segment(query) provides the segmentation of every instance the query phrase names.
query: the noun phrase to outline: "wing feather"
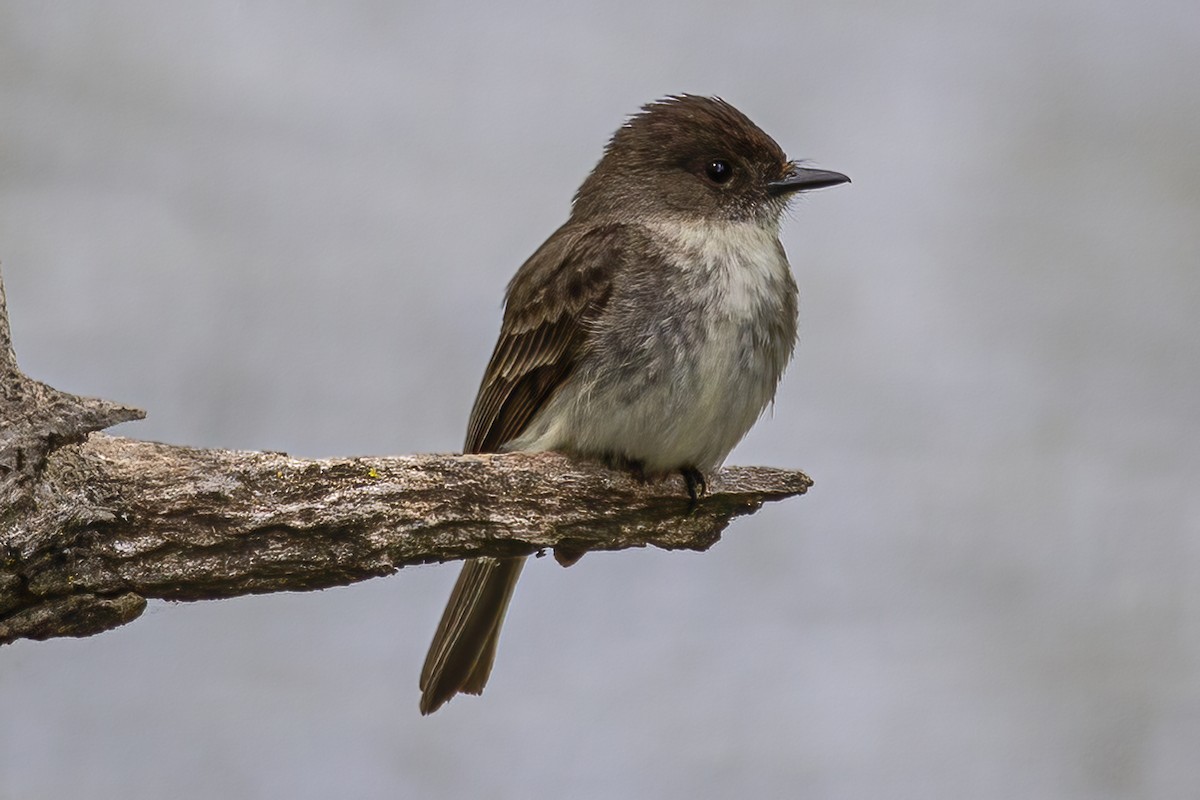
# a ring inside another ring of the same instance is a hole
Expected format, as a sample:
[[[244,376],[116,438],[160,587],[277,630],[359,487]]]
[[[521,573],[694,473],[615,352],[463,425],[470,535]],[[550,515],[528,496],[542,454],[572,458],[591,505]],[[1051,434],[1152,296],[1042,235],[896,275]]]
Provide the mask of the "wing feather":
[[[559,230],[522,266],[508,288],[503,325],[472,410],[465,447],[465,452],[493,452],[520,434],[570,376],[587,352],[591,323],[603,312],[613,292],[614,280],[626,255],[633,230],[619,224],[584,228],[570,223]],[[436,632],[421,675],[421,713],[429,714],[459,692],[481,693],[491,670],[503,615],[525,558],[472,558],[464,566]]]
[[[631,233],[627,226],[616,224],[583,228],[569,224],[557,231],[520,269],[508,289],[504,319],[499,338],[484,375],[470,419],[464,452],[495,452],[508,441],[520,435],[569,376],[587,351],[589,324],[604,310],[612,293],[614,276],[627,251]]]

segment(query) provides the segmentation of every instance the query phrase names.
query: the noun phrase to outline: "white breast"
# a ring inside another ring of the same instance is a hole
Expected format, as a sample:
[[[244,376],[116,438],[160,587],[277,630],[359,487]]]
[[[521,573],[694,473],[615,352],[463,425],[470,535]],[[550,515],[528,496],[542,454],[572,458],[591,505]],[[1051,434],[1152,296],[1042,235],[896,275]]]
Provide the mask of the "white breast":
[[[650,226],[663,236],[677,243],[678,265],[684,271],[701,270],[706,274],[704,285],[710,289],[713,308],[735,319],[745,319],[762,313],[763,302],[777,296],[791,281],[789,266],[778,244],[778,226],[752,223],[695,223],[681,222],[677,223],[661,223]]]
[[[662,298],[642,297],[680,335],[681,327],[689,346],[663,353],[650,342],[640,374],[596,364],[563,387],[507,450],[563,450],[595,455],[614,454],[645,463],[648,472],[664,472],[688,466],[709,470],[719,465],[769,404],[793,347],[795,332],[795,284],[778,241],[776,227],[747,223],[661,223],[649,227],[673,257],[675,269]],[[638,335],[612,320],[614,335]]]

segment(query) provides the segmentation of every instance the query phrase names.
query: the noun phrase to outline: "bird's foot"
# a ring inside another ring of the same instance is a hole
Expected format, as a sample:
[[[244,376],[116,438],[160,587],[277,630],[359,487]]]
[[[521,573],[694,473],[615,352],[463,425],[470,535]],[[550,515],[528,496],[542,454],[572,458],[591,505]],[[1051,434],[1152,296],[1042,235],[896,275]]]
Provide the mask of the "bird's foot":
[[[646,483],[649,479],[645,469],[645,465],[644,461],[614,454],[606,454],[602,459],[606,466],[612,469],[626,472],[641,483]]]
[[[707,486],[705,478],[702,472],[698,469],[694,467],[682,467],[679,471],[683,478],[692,504],[695,505],[698,501],[707,491]]]

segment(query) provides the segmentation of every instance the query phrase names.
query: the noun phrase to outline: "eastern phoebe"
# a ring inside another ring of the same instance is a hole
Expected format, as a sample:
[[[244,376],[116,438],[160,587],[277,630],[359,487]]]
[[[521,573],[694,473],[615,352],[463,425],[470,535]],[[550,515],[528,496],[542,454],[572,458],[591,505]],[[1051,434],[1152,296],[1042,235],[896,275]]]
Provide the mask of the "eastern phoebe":
[[[738,110],[719,99],[680,94],[646,105],[613,135],[600,161],[575,194],[570,218],[520,268],[508,286],[502,329],[471,412],[464,452],[555,451],[594,458],[654,480],[679,471],[693,500],[705,491],[705,471],[716,469],[772,400],[797,338],[797,288],[778,237],[780,216],[794,193],[848,182],[844,174],[803,167],[787,159],[780,146]],[[457,693],[481,694],[494,661],[501,623],[525,558],[478,558],[466,561],[435,634],[420,679],[422,715],[433,712]]]

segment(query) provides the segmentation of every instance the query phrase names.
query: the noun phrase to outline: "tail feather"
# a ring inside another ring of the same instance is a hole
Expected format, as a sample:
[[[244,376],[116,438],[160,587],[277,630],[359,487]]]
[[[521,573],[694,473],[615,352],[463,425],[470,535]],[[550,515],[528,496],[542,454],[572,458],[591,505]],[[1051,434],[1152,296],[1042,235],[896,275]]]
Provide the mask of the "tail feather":
[[[422,693],[420,708],[422,714],[432,713],[459,692],[479,694],[483,691],[493,664],[503,618],[525,559],[521,558],[490,558],[473,559],[466,562],[456,583],[431,644],[421,675],[420,686]]]

